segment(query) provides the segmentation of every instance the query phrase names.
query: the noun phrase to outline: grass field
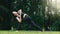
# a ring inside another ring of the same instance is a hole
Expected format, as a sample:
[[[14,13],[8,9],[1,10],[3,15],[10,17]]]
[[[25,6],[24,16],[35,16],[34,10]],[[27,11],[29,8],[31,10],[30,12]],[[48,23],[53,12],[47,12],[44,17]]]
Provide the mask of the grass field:
[[[13,31],[0,31],[0,34],[60,34],[60,32],[54,31],[47,31],[43,32],[39,31],[17,31],[19,32]]]

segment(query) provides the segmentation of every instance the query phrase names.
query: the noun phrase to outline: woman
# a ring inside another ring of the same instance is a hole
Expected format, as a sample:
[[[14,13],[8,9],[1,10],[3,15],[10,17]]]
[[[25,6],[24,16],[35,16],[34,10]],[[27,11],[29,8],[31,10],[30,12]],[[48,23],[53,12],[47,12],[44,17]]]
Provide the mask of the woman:
[[[21,8],[20,11],[19,9],[17,13],[16,11],[11,12],[15,15],[13,16],[16,16],[16,20],[17,19],[19,23],[17,29],[18,30],[20,30],[22,21],[25,20],[30,22],[31,24],[32,25],[40,30],[41,30],[40,27],[41,26],[36,25],[32,20],[29,15],[26,14],[22,12]]]

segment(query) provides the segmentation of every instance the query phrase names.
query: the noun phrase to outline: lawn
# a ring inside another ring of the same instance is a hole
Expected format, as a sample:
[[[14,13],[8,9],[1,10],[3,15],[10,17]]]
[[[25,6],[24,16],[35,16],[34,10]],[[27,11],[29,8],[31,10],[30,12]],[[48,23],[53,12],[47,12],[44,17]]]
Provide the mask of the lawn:
[[[19,32],[13,31],[0,31],[0,34],[60,34],[60,32],[56,31],[43,31],[45,32],[37,31],[17,31]]]

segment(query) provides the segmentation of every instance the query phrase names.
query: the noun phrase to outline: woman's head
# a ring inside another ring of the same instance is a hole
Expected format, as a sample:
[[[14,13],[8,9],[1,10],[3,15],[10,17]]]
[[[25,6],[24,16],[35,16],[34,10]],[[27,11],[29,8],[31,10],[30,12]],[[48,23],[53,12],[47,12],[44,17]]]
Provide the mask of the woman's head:
[[[17,16],[19,14],[15,11],[12,12],[14,16]]]
[[[12,12],[14,15],[15,16],[21,15],[22,14],[22,10],[21,9],[17,11],[19,12],[14,11]]]

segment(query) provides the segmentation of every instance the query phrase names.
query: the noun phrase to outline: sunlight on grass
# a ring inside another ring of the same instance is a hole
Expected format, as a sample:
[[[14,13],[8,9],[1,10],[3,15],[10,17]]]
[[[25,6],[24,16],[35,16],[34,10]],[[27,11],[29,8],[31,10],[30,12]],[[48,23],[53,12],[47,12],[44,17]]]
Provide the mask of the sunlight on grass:
[[[39,31],[17,31],[19,32],[13,31],[0,31],[0,34],[60,34],[60,32],[52,31],[47,31],[43,32]]]

